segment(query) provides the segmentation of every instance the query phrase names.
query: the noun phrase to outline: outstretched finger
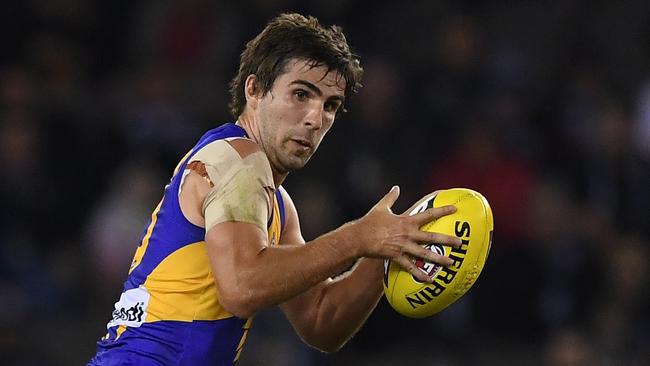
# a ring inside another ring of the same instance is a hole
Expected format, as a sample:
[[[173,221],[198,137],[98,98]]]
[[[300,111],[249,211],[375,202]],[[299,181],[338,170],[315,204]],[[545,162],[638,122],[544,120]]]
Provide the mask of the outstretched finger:
[[[452,236],[435,232],[430,232],[418,230],[412,234],[411,239],[419,243],[424,244],[433,243],[451,246],[451,247],[458,248],[462,245],[461,239],[455,236]]]
[[[413,221],[420,225],[427,223],[439,218],[456,212],[457,210],[455,206],[451,205],[448,205],[439,207],[430,208],[422,212],[409,217]]]
[[[400,190],[399,186],[395,185],[390,190],[375,206],[375,208],[385,208],[392,212],[391,208],[396,201],[399,196],[400,192]]]

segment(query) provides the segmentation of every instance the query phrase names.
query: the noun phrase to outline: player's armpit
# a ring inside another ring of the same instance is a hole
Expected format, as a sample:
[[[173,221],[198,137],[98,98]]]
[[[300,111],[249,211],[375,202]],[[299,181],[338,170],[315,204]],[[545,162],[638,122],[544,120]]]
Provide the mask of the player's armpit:
[[[186,219],[193,224],[201,227],[205,227],[205,223],[203,213],[203,201],[214,185],[207,177],[207,172],[204,176],[200,171],[205,171],[204,163],[195,161],[188,165],[179,188],[178,199],[181,210]]]
[[[206,232],[218,223],[230,221],[250,223],[255,225],[266,231],[267,220],[271,209],[271,197],[274,187],[270,165],[265,155],[257,149],[248,152],[242,156],[228,141],[221,140],[212,143],[203,148],[193,157],[192,162],[199,161],[204,164],[206,175],[214,186],[207,194],[203,202],[202,211],[205,221]]]
[[[284,203],[285,213],[285,225],[281,235],[281,244],[304,244],[305,240],[301,231],[298,213],[294,203],[287,191],[281,185],[278,188]]]

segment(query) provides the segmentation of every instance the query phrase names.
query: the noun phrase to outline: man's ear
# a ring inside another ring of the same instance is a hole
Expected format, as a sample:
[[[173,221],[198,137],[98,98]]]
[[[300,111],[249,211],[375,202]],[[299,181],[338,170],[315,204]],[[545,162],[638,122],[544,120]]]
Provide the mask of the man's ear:
[[[246,79],[244,87],[244,91],[247,105],[254,109],[256,109],[261,98],[261,90],[259,86],[258,80],[255,74],[250,74]]]

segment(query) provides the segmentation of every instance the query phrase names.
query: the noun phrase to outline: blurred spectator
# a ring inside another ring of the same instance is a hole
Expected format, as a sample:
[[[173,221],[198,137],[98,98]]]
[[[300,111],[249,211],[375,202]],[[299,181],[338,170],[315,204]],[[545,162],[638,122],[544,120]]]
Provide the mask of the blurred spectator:
[[[184,151],[189,149],[195,137],[201,133],[196,120],[180,101],[181,88],[179,76],[169,66],[160,64],[148,65],[133,76],[132,80],[127,79],[117,100],[119,111],[117,123],[121,134],[125,139],[127,151],[133,154],[153,154],[153,157],[173,166],[183,156],[178,156],[178,151]]]
[[[591,237],[583,232],[583,227],[574,218],[583,215],[565,184],[557,178],[549,177],[536,186],[529,208],[527,225],[530,229],[530,253],[524,258],[528,261],[518,265],[520,269],[529,268],[526,278],[518,281],[520,288],[525,292],[521,297],[525,299],[526,294],[536,302],[528,317],[533,320],[542,334],[570,327],[584,327],[594,310],[592,304],[596,300],[602,278],[599,267],[600,248],[591,241]]]
[[[603,286],[597,301],[594,306],[596,310],[592,325],[593,331],[599,350],[607,364],[643,365],[650,361],[650,352],[647,347],[647,343],[650,338],[650,317],[647,310],[650,306],[650,271],[646,265],[650,259],[649,250],[650,246],[648,242],[636,236],[615,234],[616,236],[605,237],[601,238],[600,249],[605,254],[602,258],[604,270]]]
[[[93,282],[102,284],[98,289],[97,293],[103,300],[109,302],[121,288],[121,284],[129,270],[130,262],[142,236],[142,231],[146,228],[147,220],[162,195],[161,188],[164,184],[163,176],[154,163],[146,160],[133,160],[122,165],[111,177],[110,189],[90,214],[83,240],[83,252],[87,255],[88,263],[87,271],[92,274]]]
[[[636,101],[636,116],[634,132],[636,146],[646,160],[650,160],[650,79],[647,79],[640,90],[639,95]]]
[[[461,134],[456,138],[457,144],[453,149],[434,161],[434,165],[430,169],[429,178],[425,187],[433,187],[437,189],[460,187],[470,188],[481,192],[489,201],[495,217],[495,238],[501,247],[525,245],[523,241],[527,235],[525,218],[533,183],[535,182],[535,168],[530,164],[504,150],[496,138],[498,132],[483,122],[479,118],[468,122]]]
[[[403,86],[399,71],[387,58],[377,57],[368,61],[364,66],[364,89],[368,93],[361,93],[352,106],[350,115],[341,116],[341,121],[336,125],[332,134],[342,134],[350,138],[353,143],[339,148],[339,160],[347,160],[341,171],[345,174],[345,201],[346,211],[351,211],[350,216],[364,214],[375,200],[387,192],[390,187],[389,175],[383,162],[396,159],[405,164],[409,164],[413,159],[405,159],[404,155],[393,153],[393,139],[398,136],[387,133],[395,123],[410,131],[408,116],[401,113],[403,100],[399,97],[403,91]],[[398,130],[393,133],[402,134]]]
[[[574,182],[578,190],[578,195],[590,209],[621,230],[625,231],[650,233],[650,218],[647,214],[647,209],[650,205],[650,194],[647,190],[650,185],[650,160],[644,159],[634,147],[631,122],[627,111],[618,103],[606,102],[601,105],[590,120],[592,127],[585,135],[590,142],[590,146],[576,153],[576,169],[573,173]]]
[[[544,366],[576,366],[599,365],[605,365],[609,364],[599,358],[593,344],[589,340],[583,333],[572,329],[563,329],[554,334],[547,342],[544,349],[543,362]]]
[[[462,128],[463,122],[459,113],[463,114],[474,105],[485,90],[485,79],[481,71],[484,54],[483,50],[484,44],[481,40],[482,34],[474,18],[468,15],[451,15],[437,23],[432,30],[429,25],[423,26],[423,30],[430,31],[423,39],[431,42],[422,48],[417,71],[410,75],[414,77],[412,87],[417,89],[416,102],[412,107],[420,108],[419,115],[427,118],[419,123],[422,129],[420,138],[436,136],[438,144],[447,144],[442,148],[448,148],[456,133]]]
[[[4,233],[19,232],[30,232],[33,226],[33,220],[46,226],[45,217],[49,211],[47,203],[51,201],[40,182],[48,177],[43,175],[43,159],[41,155],[40,137],[32,115],[26,112],[9,112],[2,115],[3,122],[0,126],[0,196],[3,202],[2,219],[0,224]],[[42,200],[33,199],[39,196]]]

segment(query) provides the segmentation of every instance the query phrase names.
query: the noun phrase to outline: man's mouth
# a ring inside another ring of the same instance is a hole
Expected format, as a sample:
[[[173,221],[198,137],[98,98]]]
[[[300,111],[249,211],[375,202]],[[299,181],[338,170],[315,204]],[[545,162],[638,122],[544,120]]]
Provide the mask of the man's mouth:
[[[304,147],[308,148],[312,148],[313,146],[311,142],[309,140],[301,138],[292,138],[291,140]]]

